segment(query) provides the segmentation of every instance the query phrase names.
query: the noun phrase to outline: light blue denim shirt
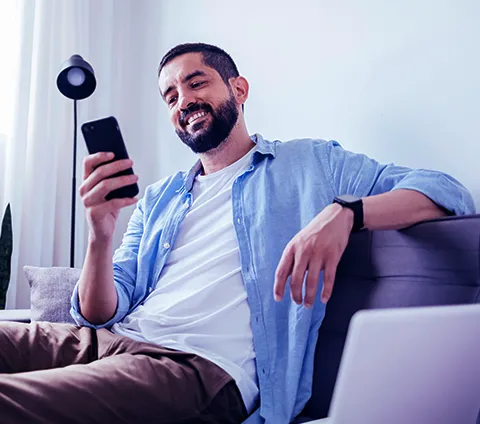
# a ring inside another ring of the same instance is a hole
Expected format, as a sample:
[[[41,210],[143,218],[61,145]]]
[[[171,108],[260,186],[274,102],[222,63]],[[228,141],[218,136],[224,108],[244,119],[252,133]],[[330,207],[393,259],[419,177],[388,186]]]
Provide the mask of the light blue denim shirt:
[[[347,194],[363,197],[398,189],[412,189],[423,193],[439,205],[457,215],[475,213],[475,207],[471,195],[459,182],[445,174],[422,169],[414,170],[393,165],[382,165],[364,155],[347,152],[337,142],[307,139],[297,140],[285,143],[265,141],[259,134],[251,137],[257,146],[249,167],[237,178],[232,187],[233,221],[239,245],[243,278],[250,308],[261,401],[260,407],[246,422],[253,423],[283,424],[288,422],[301,412],[311,394],[314,354],[318,331],[325,313],[325,305],[320,302],[320,288],[314,306],[311,310],[295,304],[291,299],[288,286],[282,302],[275,302],[273,296],[274,274],[286,244],[338,195]],[[73,293],[71,314],[78,324],[95,328],[108,327],[121,320],[143,302],[158,281],[181,224],[192,201],[191,189],[201,164],[197,163],[188,173],[179,172],[148,187],[132,215],[121,246],[113,255],[114,279],[118,295],[117,310],[112,319],[100,326],[94,326],[81,316],[78,296],[78,283]]]

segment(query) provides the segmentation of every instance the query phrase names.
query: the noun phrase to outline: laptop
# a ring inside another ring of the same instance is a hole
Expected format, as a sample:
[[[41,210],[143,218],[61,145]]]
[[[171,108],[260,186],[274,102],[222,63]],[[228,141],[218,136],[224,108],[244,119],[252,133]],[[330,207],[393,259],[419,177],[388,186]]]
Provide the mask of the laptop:
[[[351,321],[329,412],[329,418],[309,422],[321,424],[480,424],[480,305],[417,307],[360,311],[355,314]]]

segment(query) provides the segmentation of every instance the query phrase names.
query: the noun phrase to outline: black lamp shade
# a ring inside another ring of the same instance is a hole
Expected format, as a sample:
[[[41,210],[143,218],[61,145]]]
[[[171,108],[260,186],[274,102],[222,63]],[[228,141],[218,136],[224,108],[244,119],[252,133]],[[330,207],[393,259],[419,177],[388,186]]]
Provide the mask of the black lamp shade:
[[[93,69],[80,55],[72,55],[62,66],[57,78],[57,87],[63,95],[71,99],[78,100],[84,99],[90,96],[94,91],[96,87],[96,81]]]

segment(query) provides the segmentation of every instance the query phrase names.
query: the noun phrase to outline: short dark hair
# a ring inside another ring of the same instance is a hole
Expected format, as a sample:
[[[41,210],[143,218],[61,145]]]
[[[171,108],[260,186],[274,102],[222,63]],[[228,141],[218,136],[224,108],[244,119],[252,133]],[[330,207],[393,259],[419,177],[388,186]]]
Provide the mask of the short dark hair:
[[[236,65],[230,55],[220,48],[213,45],[202,43],[184,43],[176,46],[167,52],[161,60],[158,69],[157,77],[159,77],[162,70],[165,65],[178,56],[189,53],[201,53],[203,57],[203,63],[217,71],[227,86],[230,78],[240,76]]]

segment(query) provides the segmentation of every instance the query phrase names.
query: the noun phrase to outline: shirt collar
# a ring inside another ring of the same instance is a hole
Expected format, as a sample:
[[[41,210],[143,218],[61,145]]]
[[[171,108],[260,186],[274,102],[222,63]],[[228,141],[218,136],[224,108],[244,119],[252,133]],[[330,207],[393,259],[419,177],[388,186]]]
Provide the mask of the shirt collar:
[[[263,138],[260,134],[255,134],[250,136],[251,140],[257,145],[256,151],[254,153],[252,160],[252,164],[260,162],[260,157],[269,155],[275,158],[276,154],[276,143],[265,140]],[[202,167],[200,159],[195,162],[195,163],[186,174],[182,186],[176,191],[179,192],[184,191],[188,192],[192,189],[195,178],[201,170]]]
[[[274,159],[276,155],[276,143],[265,140],[263,138],[260,134],[255,134],[250,137],[252,140],[257,146],[256,153],[258,152],[261,156],[271,155]]]

